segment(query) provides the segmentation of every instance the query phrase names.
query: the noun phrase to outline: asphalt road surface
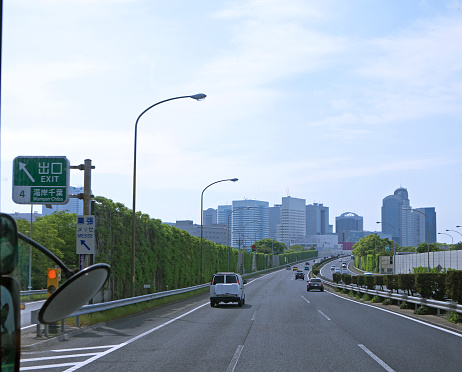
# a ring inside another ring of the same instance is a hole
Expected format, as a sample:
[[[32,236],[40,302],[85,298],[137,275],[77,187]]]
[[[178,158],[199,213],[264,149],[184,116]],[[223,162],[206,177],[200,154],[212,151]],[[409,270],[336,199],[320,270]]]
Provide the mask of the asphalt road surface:
[[[328,292],[306,291],[306,281],[294,280],[293,270],[281,270],[250,281],[246,286],[246,303],[241,309],[235,304],[221,304],[215,308],[210,307],[208,296],[204,295],[108,323],[61,342],[32,351],[23,352],[21,356],[21,371],[121,371],[227,371],[333,371],[460,371],[462,367],[462,335],[457,333],[367,305],[355,302]]]

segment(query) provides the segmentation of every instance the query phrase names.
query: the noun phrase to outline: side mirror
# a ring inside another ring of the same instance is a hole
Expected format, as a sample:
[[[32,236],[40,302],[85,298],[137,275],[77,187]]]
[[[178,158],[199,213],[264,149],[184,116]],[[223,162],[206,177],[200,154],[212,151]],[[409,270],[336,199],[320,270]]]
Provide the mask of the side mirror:
[[[245,278],[243,281],[244,286],[246,283],[247,285],[247,280]]]
[[[12,274],[17,265],[18,259],[18,251],[17,230],[16,223],[12,217],[6,214],[0,213],[0,317],[1,339],[0,343],[1,351],[1,360],[0,371],[19,371],[20,359],[20,313],[19,286],[17,281],[13,278],[4,274]]]

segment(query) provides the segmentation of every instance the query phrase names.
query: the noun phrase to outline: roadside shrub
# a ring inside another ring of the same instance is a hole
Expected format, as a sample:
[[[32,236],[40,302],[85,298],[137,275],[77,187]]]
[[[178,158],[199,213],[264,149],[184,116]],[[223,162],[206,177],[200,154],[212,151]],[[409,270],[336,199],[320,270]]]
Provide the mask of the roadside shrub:
[[[417,291],[422,297],[427,299],[431,297],[433,292],[432,291],[432,281],[431,274],[425,273],[417,273],[415,277],[416,289]]]
[[[446,275],[446,288],[448,296],[454,301],[460,303],[462,303],[462,271],[456,271],[450,270]]]
[[[336,292],[340,292],[341,289],[337,287],[335,287],[334,290]]]
[[[313,276],[314,275],[318,275],[320,271],[318,268],[313,268],[312,271]]]
[[[365,284],[368,289],[375,289],[375,280],[374,276],[365,276],[364,281],[365,279]]]
[[[391,299],[387,298],[381,303],[384,305],[392,305],[393,303],[393,301]]]
[[[462,314],[453,312],[448,315],[448,320],[454,323],[462,323]]]
[[[343,280],[344,284],[349,285],[351,284],[351,275],[347,274],[342,274],[342,282]]]
[[[384,277],[385,276],[379,275],[375,276],[374,275],[375,281],[375,285],[380,286],[380,290],[383,291]]]
[[[341,279],[341,274],[337,273],[334,273],[333,276],[333,282],[337,284],[339,284],[339,283]]]
[[[382,298],[378,296],[374,296],[371,301],[373,303],[379,303],[383,301],[383,298]]]
[[[366,294],[363,295],[362,299],[365,301],[370,301],[371,299],[370,295],[366,293]]]
[[[348,293],[348,294],[350,297],[354,297],[355,294],[351,289]]]
[[[432,280],[432,297],[433,299],[443,301],[445,297],[446,291],[446,274],[444,273],[432,273],[431,275],[430,273]]]
[[[386,275],[384,278],[384,283],[388,289],[392,292],[395,290],[397,291],[399,287],[398,286],[398,275]]]
[[[398,286],[400,290],[407,291],[408,296],[409,295],[413,295],[416,289],[415,286],[415,275],[413,274],[397,274],[398,278]]]
[[[364,286],[364,275],[358,275],[357,277],[356,275],[357,281],[357,285],[361,287],[362,286]]]
[[[360,298],[361,300],[362,293],[358,291],[357,293],[356,291],[355,298],[359,300]]]
[[[410,304],[406,303],[408,302],[403,301],[402,303],[401,301],[400,308],[401,309],[409,309],[411,307]]]
[[[357,283],[357,276],[351,276],[351,283],[356,285]]]
[[[420,306],[414,310],[414,314],[423,315],[429,315],[430,313],[430,311],[428,307],[426,306]]]

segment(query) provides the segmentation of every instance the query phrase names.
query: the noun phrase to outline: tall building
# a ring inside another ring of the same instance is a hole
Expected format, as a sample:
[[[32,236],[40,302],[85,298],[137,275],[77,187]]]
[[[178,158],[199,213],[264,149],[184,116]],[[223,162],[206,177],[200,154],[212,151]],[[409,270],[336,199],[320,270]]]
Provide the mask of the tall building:
[[[280,223],[280,216],[281,204],[275,204],[274,206],[269,208],[269,236],[268,236],[270,239],[277,240],[277,227]]]
[[[338,242],[353,242],[353,237],[349,235],[353,231],[363,232],[363,217],[359,216],[355,213],[351,212],[346,212],[335,218],[336,222],[336,232],[338,236]]]
[[[282,203],[280,209],[280,222],[277,226],[276,236],[278,241],[285,243],[287,247],[305,239],[306,233],[306,204],[305,199],[296,198],[288,196],[282,198]]]
[[[203,225],[210,225],[217,224],[217,210],[212,208],[208,208],[207,210],[202,211],[203,215]]]
[[[65,204],[61,205],[49,205],[52,208],[48,208],[47,205],[42,205],[42,215],[50,215],[55,212],[60,211],[66,211],[69,213],[75,213],[78,215],[83,215],[83,200],[76,198],[69,198],[69,202]],[[69,191],[70,195],[76,195],[84,192],[84,187],[78,187],[70,186]]]
[[[327,234],[332,233],[332,227],[329,223],[329,208],[322,205],[322,203],[314,203],[306,206],[306,235],[323,235]]]
[[[427,238],[429,243],[435,243],[437,240],[436,217],[436,212],[434,207],[426,207],[422,208],[416,208],[416,210],[423,213],[413,212],[414,230],[416,233],[416,239],[415,244],[419,244],[423,242],[427,242]]]
[[[399,187],[401,188],[396,189],[393,195],[389,195],[383,199],[382,210],[381,212],[382,216],[382,232],[391,235],[396,242],[401,246],[413,246],[415,243],[415,233],[413,233],[412,224],[412,216],[410,202],[408,195],[407,189]]]
[[[217,211],[217,223],[220,224],[224,224],[228,226],[228,219],[230,220],[229,225],[231,225],[231,216],[230,214],[232,213],[233,207],[232,205],[219,205]]]
[[[252,200],[241,200],[237,201],[232,201],[232,207],[233,213],[231,214],[232,242],[232,247],[250,247],[254,242],[268,237],[269,233],[269,203],[264,201]]]

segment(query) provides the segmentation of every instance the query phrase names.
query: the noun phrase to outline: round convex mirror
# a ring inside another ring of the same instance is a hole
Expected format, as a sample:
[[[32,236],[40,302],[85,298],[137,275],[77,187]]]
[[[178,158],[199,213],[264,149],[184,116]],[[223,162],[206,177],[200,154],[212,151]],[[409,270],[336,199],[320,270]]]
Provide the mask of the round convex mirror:
[[[105,283],[109,276],[110,270],[110,266],[106,264],[96,264],[82,270],[75,274],[65,282],[49,297],[40,310],[38,317],[39,321],[44,324],[49,324],[64,319],[88,303],[92,299]]]

